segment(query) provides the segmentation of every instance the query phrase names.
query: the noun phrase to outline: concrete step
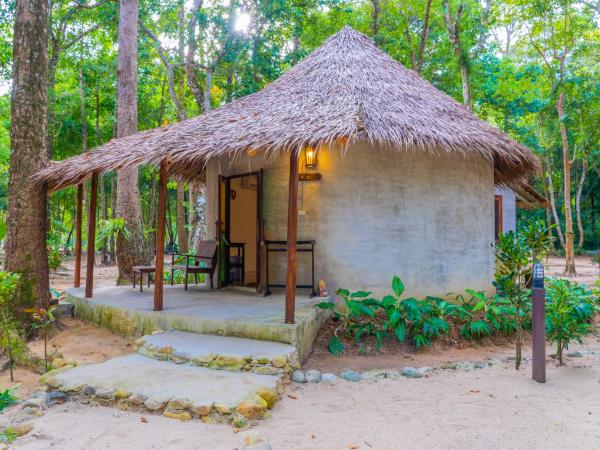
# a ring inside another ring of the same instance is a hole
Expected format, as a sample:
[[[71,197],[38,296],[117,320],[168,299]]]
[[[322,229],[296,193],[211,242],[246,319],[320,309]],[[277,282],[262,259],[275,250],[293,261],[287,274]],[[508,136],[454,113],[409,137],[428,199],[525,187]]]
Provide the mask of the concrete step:
[[[140,354],[157,360],[168,361],[178,364],[186,364],[215,369],[234,371],[248,371],[264,375],[283,375],[300,367],[298,353],[294,346],[277,342],[264,341],[224,336],[209,335],[178,331],[168,331],[145,336],[137,340],[135,344],[136,351]]]
[[[279,377],[245,372],[220,371],[188,365],[179,365],[164,361],[159,361],[139,355],[133,354],[95,364],[54,370],[41,377],[40,383],[47,385],[49,389],[62,391],[71,399],[80,400],[85,403],[115,406],[123,410],[132,410],[163,414],[165,416],[185,420],[199,418],[206,422],[233,422],[234,426],[244,426],[244,421],[262,418],[278,399]]]

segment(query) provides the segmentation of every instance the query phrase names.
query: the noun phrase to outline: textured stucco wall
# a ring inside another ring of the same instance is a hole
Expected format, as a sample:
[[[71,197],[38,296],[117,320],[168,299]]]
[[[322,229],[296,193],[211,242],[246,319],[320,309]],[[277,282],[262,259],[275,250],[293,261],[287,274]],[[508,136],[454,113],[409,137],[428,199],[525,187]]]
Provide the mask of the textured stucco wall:
[[[495,192],[496,195],[502,195],[503,225],[503,232],[512,231],[516,231],[516,198],[514,192],[511,188],[496,187]]]
[[[322,174],[322,181],[300,183],[299,200],[298,239],[316,239],[316,277],[325,279],[331,292],[339,287],[372,290],[380,294],[388,292],[392,276],[397,273],[404,280],[408,295],[445,295],[450,292],[460,292],[466,288],[489,289],[493,273],[492,247],[494,227],[493,197],[494,193],[492,163],[479,158],[465,158],[440,154],[434,156],[420,152],[399,152],[357,144],[342,153],[338,150],[320,151],[317,172]],[[286,239],[289,160],[287,156],[264,159],[259,156],[252,158],[244,156],[231,161],[224,159],[212,164],[213,169],[227,175],[264,168],[264,214],[267,239]],[[272,256],[271,280],[285,280],[285,255]],[[299,281],[309,281],[307,255],[299,254]],[[216,186],[207,186],[209,203],[211,197],[216,203]],[[217,210],[215,203],[208,208]]]

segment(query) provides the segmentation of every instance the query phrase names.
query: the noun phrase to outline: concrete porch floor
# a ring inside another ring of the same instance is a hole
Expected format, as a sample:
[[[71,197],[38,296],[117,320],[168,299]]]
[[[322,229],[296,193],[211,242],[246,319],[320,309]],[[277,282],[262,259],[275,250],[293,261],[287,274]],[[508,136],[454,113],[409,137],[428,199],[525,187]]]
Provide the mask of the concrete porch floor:
[[[313,307],[324,299],[316,298],[310,299],[307,294],[298,294],[296,300],[296,324],[284,324],[284,296],[282,291],[267,297],[261,297],[250,291],[233,288],[218,290],[211,290],[203,286],[192,285],[187,292],[182,286],[165,286],[163,311],[157,312],[153,311],[153,286],[144,289],[142,293],[130,286],[100,287],[94,290],[94,296],[90,299],[84,298],[84,288],[71,288],[66,291],[67,299],[75,305],[75,315],[119,334],[130,337],[139,337],[157,330],[174,330],[239,337],[292,344],[297,348],[302,361],[310,354],[315,336],[327,316],[327,312]]]

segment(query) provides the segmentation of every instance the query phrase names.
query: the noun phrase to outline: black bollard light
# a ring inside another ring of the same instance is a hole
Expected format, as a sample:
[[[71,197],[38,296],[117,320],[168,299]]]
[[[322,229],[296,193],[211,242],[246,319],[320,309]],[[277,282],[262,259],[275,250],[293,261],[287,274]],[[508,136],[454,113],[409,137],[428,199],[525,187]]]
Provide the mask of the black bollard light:
[[[532,351],[532,378],[539,383],[546,383],[546,374],[545,351],[546,347],[545,328],[545,306],[544,269],[543,265],[539,262],[534,264],[532,276]]]

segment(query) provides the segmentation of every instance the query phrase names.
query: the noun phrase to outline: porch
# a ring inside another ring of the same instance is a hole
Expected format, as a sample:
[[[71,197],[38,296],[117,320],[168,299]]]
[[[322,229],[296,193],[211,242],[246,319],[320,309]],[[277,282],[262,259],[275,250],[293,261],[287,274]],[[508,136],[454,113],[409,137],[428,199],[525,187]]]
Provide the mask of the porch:
[[[328,315],[325,311],[313,306],[324,298],[309,298],[309,293],[297,295],[294,324],[285,323],[285,295],[283,291],[274,291],[271,296],[261,297],[251,290],[231,287],[219,290],[211,290],[204,286],[191,285],[187,291],[180,285],[173,286],[165,285],[164,290],[165,299],[162,311],[154,311],[154,285],[140,293],[129,286],[99,287],[93,290],[93,298],[85,298],[85,288],[71,288],[66,291],[67,300],[74,304],[76,317],[96,324],[118,334],[129,337],[139,337],[157,330],[177,330],[197,333],[237,337],[290,344],[297,348],[301,361],[309,355],[316,333]]]

